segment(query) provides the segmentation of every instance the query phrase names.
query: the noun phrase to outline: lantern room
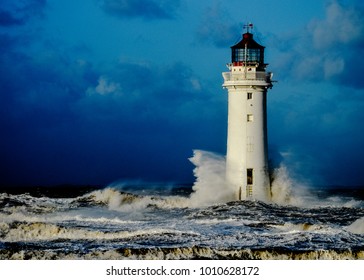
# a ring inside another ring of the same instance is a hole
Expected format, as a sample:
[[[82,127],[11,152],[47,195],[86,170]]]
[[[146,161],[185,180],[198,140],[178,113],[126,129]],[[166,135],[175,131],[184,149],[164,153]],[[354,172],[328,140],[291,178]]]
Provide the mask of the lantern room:
[[[253,38],[253,34],[248,32],[243,34],[242,40],[235,45],[231,47],[232,53],[232,62],[234,66],[249,65],[254,65],[260,68],[260,67],[264,68],[266,66],[264,63],[264,49],[265,47],[257,43]]]

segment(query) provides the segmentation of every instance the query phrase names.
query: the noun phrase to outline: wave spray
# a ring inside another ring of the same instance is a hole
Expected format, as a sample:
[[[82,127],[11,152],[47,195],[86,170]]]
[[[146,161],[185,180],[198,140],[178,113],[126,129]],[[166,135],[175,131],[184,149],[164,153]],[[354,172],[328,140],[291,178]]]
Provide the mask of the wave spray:
[[[194,173],[196,180],[193,186],[194,193],[191,194],[190,201],[190,206],[205,206],[218,203],[226,203],[235,199],[234,189],[230,187],[226,180],[226,161],[224,156],[211,152],[200,150],[194,150],[194,153],[190,160],[195,166]],[[308,192],[305,191],[306,187],[298,183],[289,175],[288,168],[282,164],[279,168],[273,170],[272,195],[272,202],[279,204],[287,204],[300,205],[302,201],[302,198],[308,196]]]

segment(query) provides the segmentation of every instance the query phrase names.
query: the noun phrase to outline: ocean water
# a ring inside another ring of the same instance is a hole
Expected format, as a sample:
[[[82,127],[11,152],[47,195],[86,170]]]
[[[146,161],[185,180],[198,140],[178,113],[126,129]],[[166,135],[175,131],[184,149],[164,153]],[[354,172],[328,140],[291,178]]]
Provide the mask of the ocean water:
[[[287,169],[282,166],[275,171],[275,179],[273,183],[273,201],[268,203],[257,201],[229,201],[229,195],[224,184],[224,158],[209,152],[196,151],[191,160],[195,165],[196,183],[192,186],[117,182],[105,187],[82,188],[78,187],[13,189],[4,189],[0,191],[0,259],[197,259],[364,259],[364,196],[363,189],[309,189],[290,178]]]

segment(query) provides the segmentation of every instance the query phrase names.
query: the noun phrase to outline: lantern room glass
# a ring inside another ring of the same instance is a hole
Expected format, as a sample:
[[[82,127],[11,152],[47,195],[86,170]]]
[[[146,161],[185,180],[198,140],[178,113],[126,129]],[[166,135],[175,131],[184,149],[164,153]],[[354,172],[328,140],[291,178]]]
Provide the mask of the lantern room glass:
[[[262,52],[260,49],[246,49],[236,48],[238,49],[233,49],[232,56],[232,62],[245,62],[243,61],[260,63],[263,61]]]

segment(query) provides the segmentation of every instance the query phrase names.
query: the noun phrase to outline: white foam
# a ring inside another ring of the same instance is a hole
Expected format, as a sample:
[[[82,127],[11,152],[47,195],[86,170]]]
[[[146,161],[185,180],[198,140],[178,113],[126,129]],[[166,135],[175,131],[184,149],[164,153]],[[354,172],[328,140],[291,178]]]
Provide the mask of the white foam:
[[[244,222],[235,218],[219,219],[216,218],[212,219],[200,219],[195,221],[196,224],[207,225],[215,225],[215,224],[219,225],[228,223],[229,224],[236,224],[234,223],[244,224]]]
[[[37,222],[30,223],[25,223],[19,224],[15,227],[5,223],[0,223],[0,230],[3,236],[1,240],[6,242],[31,241],[48,241],[60,239],[79,240],[112,240],[135,237],[135,236],[148,235],[177,234],[181,234],[182,232],[177,230],[160,228],[143,229],[132,231],[103,232],[96,230],[90,230],[75,228],[69,228],[53,224]]]
[[[212,152],[200,150],[194,150],[194,154],[190,161],[195,165],[194,174],[196,178],[196,181],[193,186],[194,193],[191,196],[189,205],[193,207],[206,206],[219,203],[225,203],[234,200],[234,190],[230,189],[226,181],[226,162],[225,157]],[[308,206],[307,201],[311,201],[314,203],[315,199],[310,193],[307,186],[293,179],[286,166],[282,164],[279,168],[275,169],[273,173],[274,180],[272,184],[272,202],[283,205]]]
[[[234,195],[234,191],[228,188],[225,178],[225,157],[222,156],[215,153],[199,150],[194,150],[194,155],[189,160],[195,165],[194,173],[196,180],[193,186],[194,193],[190,197],[189,205],[192,207],[198,207],[210,205],[218,203],[224,203],[233,200]]]
[[[309,187],[298,181],[293,178],[289,172],[288,167],[281,163],[281,166],[273,171],[272,194],[272,202],[281,205],[290,205],[297,206],[308,207],[316,205],[317,200],[309,191]]]
[[[364,217],[362,217],[353,222],[352,224],[347,227],[347,230],[351,232],[351,233],[358,234],[364,234]]]
[[[271,225],[272,228],[274,228],[283,234],[291,234],[297,232],[321,232],[325,231],[326,232],[330,230],[328,229],[322,225],[315,225],[307,223],[300,223],[296,224],[292,223],[285,223],[282,225]]]
[[[121,193],[119,190],[111,188],[106,188],[106,189],[95,191],[91,194],[97,202],[101,202],[106,204],[110,210],[118,211],[128,213],[134,213],[139,212],[145,210],[148,206],[155,205],[160,208],[182,208],[188,206],[188,199],[184,197],[174,196],[158,197],[146,195],[140,196],[125,193]]]
[[[123,225],[136,224],[140,221],[132,220],[124,220],[118,217],[110,216],[110,213],[104,213],[98,214],[92,209],[88,208],[84,209],[75,211],[73,210],[65,212],[59,212],[48,214],[36,215],[29,213],[30,214],[15,212],[10,214],[6,214],[0,213],[0,220],[5,224],[10,224],[14,222],[37,223],[51,223],[55,224],[59,223],[78,222],[82,224],[92,224],[112,226],[113,225]]]

